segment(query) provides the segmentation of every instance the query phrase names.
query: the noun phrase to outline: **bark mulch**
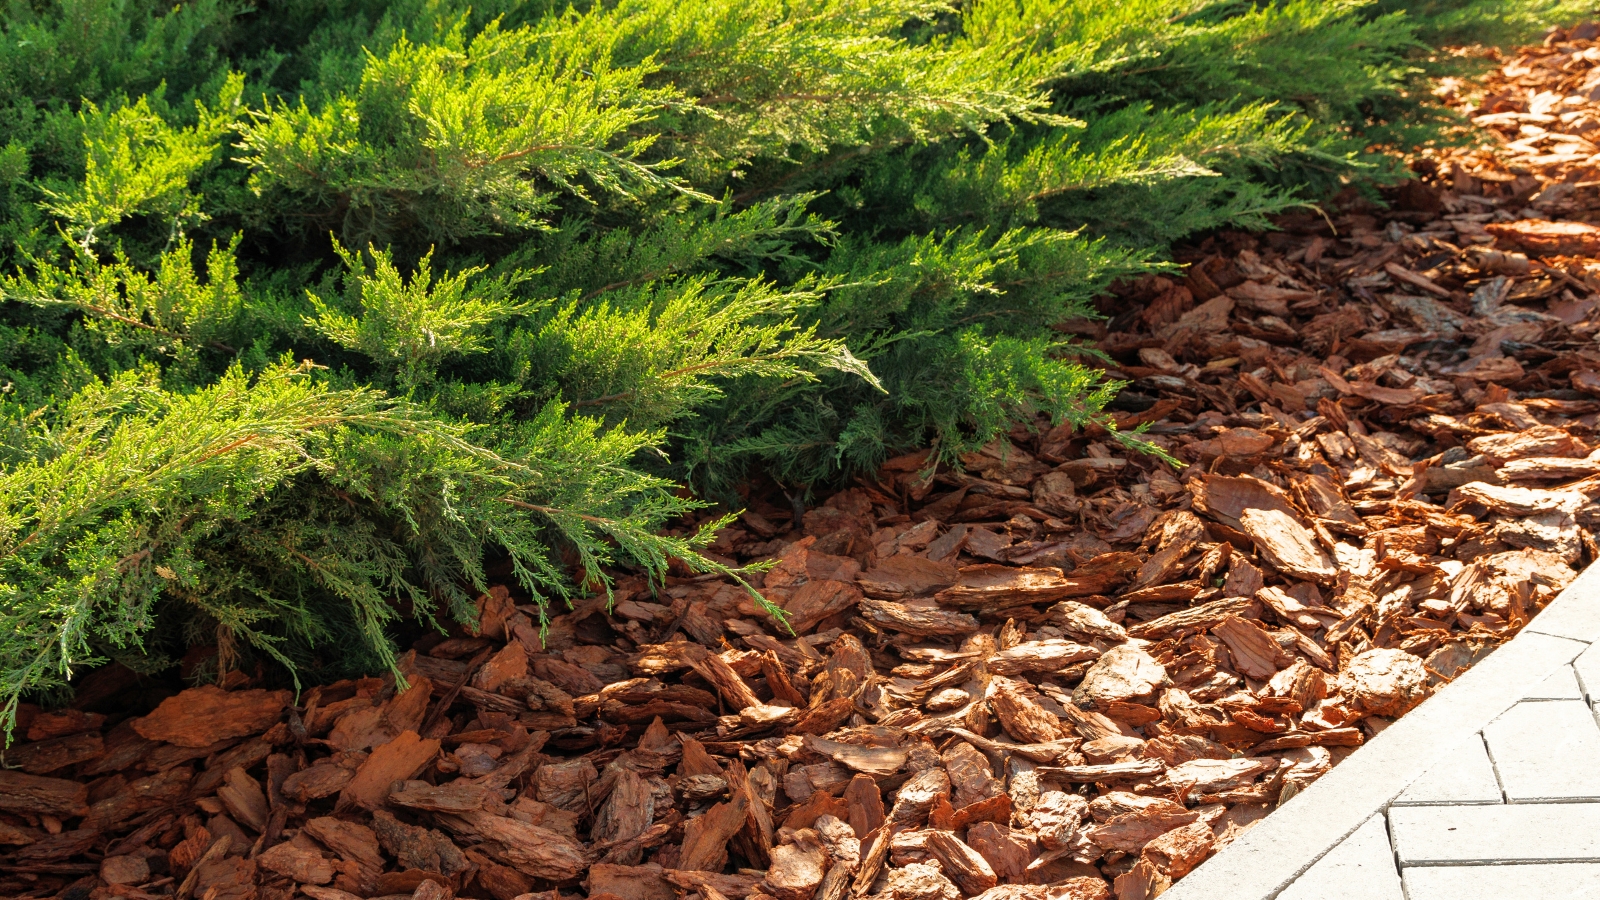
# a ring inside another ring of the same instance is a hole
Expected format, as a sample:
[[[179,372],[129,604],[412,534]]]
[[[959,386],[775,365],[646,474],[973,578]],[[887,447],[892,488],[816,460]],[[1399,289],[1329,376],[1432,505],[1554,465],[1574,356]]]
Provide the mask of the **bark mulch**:
[[[1189,465],[1181,470],[1122,448],[1105,431],[1020,430],[949,471],[913,454],[809,511],[759,497],[712,550],[732,561],[774,560],[758,584],[787,611],[794,635],[761,613],[739,587],[715,579],[676,577],[659,593],[625,579],[610,612],[598,598],[554,619],[542,640],[535,608],[498,589],[480,599],[480,629],[424,638],[402,661],[409,688],[386,676],[313,687],[297,699],[233,672],[218,686],[135,694],[113,668],[87,676],[71,709],[26,708],[0,774],[0,895],[205,900],[518,898],[884,900],[1133,900],[1155,896],[1516,631],[1599,553],[1600,301],[1600,92],[1600,28],[1586,24],[1520,53],[1478,86],[1444,83],[1441,95],[1469,113],[1488,146],[1423,154],[1387,210],[1350,201],[1333,218],[1291,216],[1275,234],[1222,234],[1185,251],[1186,275],[1122,285],[1106,303],[1110,323],[1077,323],[1130,384],[1117,415]]]

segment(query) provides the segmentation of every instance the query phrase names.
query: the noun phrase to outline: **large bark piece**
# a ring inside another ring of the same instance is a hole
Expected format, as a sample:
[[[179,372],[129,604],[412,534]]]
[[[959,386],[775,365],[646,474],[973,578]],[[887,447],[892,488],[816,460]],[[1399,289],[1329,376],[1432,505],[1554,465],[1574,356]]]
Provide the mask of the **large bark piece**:
[[[896,555],[883,560],[859,577],[858,586],[867,596],[882,600],[893,600],[926,595],[955,584],[959,577],[959,570],[954,566],[917,555]]]
[[[1174,633],[1205,630],[1211,628],[1230,617],[1244,615],[1251,607],[1253,602],[1249,597],[1237,596],[1209,602],[1175,612],[1132,627],[1127,631],[1131,636],[1146,639],[1164,637]]]
[[[307,883],[321,885],[332,881],[334,874],[334,865],[315,850],[298,846],[289,841],[272,847],[257,857],[258,864],[262,868],[302,884]]]
[[[474,812],[469,817],[478,835],[499,845],[503,858],[516,869],[534,878],[560,882],[577,878],[591,862],[583,846],[573,839],[554,831],[511,818]]]
[[[942,760],[951,782],[953,793],[952,803],[959,809],[1001,794],[1001,782],[995,777],[989,759],[968,743],[959,740],[943,753]]]
[[[977,894],[995,886],[997,882],[996,875],[984,857],[950,832],[936,830],[929,833],[927,840],[928,851],[941,863],[941,870],[967,895]]]
[[[1059,639],[1048,639],[1039,641],[1029,641],[999,652],[985,662],[989,672],[996,675],[1014,675],[1029,673],[1058,671],[1074,663],[1095,659],[1102,654],[1094,647]]]
[[[1157,550],[1139,569],[1129,586],[1134,590],[1163,582],[1176,571],[1183,560],[1205,536],[1205,527],[1198,517],[1186,510],[1178,510],[1171,514],[1162,529]]]
[[[990,700],[1003,728],[1015,739],[1029,743],[1041,743],[1055,740],[1062,736],[1059,719],[1023,693],[1014,682],[1004,678],[995,678],[990,687]]]
[[[860,607],[863,619],[889,630],[917,637],[924,637],[944,635],[962,635],[971,633],[979,626],[975,618],[965,613],[919,606],[911,606],[890,601],[865,599],[861,601]]]
[[[676,894],[672,883],[668,881],[661,866],[652,864],[636,866],[629,866],[601,863],[591,867],[586,876],[586,886],[591,896],[600,896],[608,894],[633,900],[675,900]]]
[[[762,702],[738,674],[728,664],[720,655],[710,654],[692,664],[693,669],[714,686],[730,709],[739,710],[754,706],[761,706]]]
[[[848,821],[858,836],[864,836],[876,830],[885,820],[885,811],[881,792],[872,777],[864,774],[857,774],[851,781],[843,794],[848,806]]]
[[[931,810],[940,802],[948,802],[951,786],[949,776],[942,767],[936,766],[918,772],[900,788],[887,819],[887,830],[891,832],[925,823]]]
[[[1041,794],[1027,815],[1027,824],[1031,828],[1042,846],[1051,850],[1061,849],[1069,845],[1075,832],[1088,814],[1089,803],[1081,796],[1060,791],[1046,791]]]
[[[1026,832],[1017,830],[1006,825],[990,822],[983,822],[972,825],[967,831],[967,841],[971,847],[984,857],[999,880],[1009,882],[1020,880],[1024,875],[1028,865],[1038,854],[1036,843]]]
[[[14,771],[0,769],[0,810],[65,817],[88,815],[88,785],[63,779],[36,776]]]
[[[643,833],[654,819],[654,797],[650,784],[634,772],[624,770],[618,776],[607,799],[596,815],[590,840],[610,844],[627,841]],[[633,850],[617,862],[636,863],[642,860],[642,850]]]
[[[849,769],[871,775],[886,776],[898,771],[907,761],[907,751],[896,747],[869,747],[826,740],[807,735],[803,740],[803,744],[808,750],[831,759]]]
[[[1151,798],[1151,802],[1140,803],[1111,815],[1103,822],[1089,829],[1087,836],[1092,843],[1109,850],[1117,850],[1127,853],[1138,853],[1151,841],[1175,828],[1190,824],[1199,818],[1199,814],[1168,800]]]
[[[1230,616],[1211,629],[1212,634],[1221,639],[1228,649],[1235,665],[1241,673],[1253,678],[1262,679],[1270,678],[1280,669],[1292,662],[1294,657],[1286,651],[1263,629],[1252,621],[1235,616]]]
[[[438,741],[421,739],[415,732],[404,732],[394,740],[375,749],[359,766],[341,794],[340,805],[354,805],[369,809],[375,809],[385,802],[394,783],[413,778],[436,756],[440,745]]]
[[[6,753],[6,762],[29,774],[44,775],[101,756],[105,751],[105,739],[97,732],[88,732],[55,737],[10,748]]]
[[[1367,714],[1389,716],[1402,715],[1426,699],[1430,692],[1430,679],[1422,661],[1410,654],[1398,650],[1374,648],[1355,656],[1340,678],[1342,692],[1351,698],[1355,707]]]
[[[962,893],[937,867],[919,863],[914,863],[890,871],[887,882],[889,895],[897,900],[960,900]]]
[[[1204,822],[1195,822],[1169,831],[1147,843],[1141,852],[1141,858],[1150,862],[1153,867],[1171,880],[1179,879],[1190,872],[1204,860],[1217,841],[1211,826]]]
[[[450,875],[468,868],[467,859],[451,839],[440,831],[402,823],[387,811],[379,810],[373,814],[374,833],[383,850],[398,860],[404,868]]]
[[[1331,584],[1337,573],[1331,556],[1317,544],[1313,533],[1290,514],[1277,510],[1246,509],[1240,516],[1241,530],[1248,534],[1268,564],[1290,577],[1327,584]]]
[[[957,584],[935,595],[941,604],[963,609],[991,609],[1017,605],[1047,603],[1071,597],[1086,596],[1102,592],[1121,580],[1120,576],[1081,577],[1075,578],[1064,576],[1060,569],[1047,567],[1022,568],[1000,565],[975,565],[961,569]]]
[[[149,715],[135,721],[133,727],[144,738],[192,748],[207,747],[219,741],[257,734],[278,720],[289,703],[289,691],[248,690],[227,692],[211,684],[186,690],[166,699]]]
[[[319,817],[308,820],[303,827],[303,831],[353,865],[368,880],[375,880],[384,863],[377,834],[373,829],[362,824],[329,817]]]
[[[1507,223],[1492,222],[1484,224],[1483,229],[1496,237],[1497,245],[1508,249],[1519,250],[1534,256],[1573,256],[1592,257],[1600,254],[1600,228],[1582,222],[1523,220]]]
[[[707,812],[685,824],[683,847],[680,857],[679,867],[683,869],[715,872],[720,871],[727,861],[726,845],[729,839],[743,827],[747,812],[747,798],[742,794],[714,806]]]
[[[766,875],[766,885],[777,900],[811,900],[824,879],[828,856],[817,834],[810,829],[801,829],[795,833],[793,841],[775,848],[771,851],[771,862]]]
[[[824,619],[849,609],[862,599],[861,591],[852,584],[834,580],[809,581],[795,589],[783,606],[790,619],[790,625],[801,634],[813,628]]]
[[[1122,645],[1106,652],[1088,669],[1073,696],[1075,702],[1083,708],[1102,708],[1108,704],[1152,697],[1156,689],[1168,683],[1165,669],[1143,650],[1130,645]]]

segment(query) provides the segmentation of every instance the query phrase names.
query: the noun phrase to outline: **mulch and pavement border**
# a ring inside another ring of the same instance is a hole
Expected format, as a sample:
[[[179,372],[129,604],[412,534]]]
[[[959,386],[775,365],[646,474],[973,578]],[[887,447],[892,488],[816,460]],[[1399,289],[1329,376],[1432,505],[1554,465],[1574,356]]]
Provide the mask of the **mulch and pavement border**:
[[[1591,566],[1515,636],[1369,742],[1163,894],[1169,900],[1273,900],[1322,858],[1387,807],[1455,745],[1473,736],[1560,668],[1571,664],[1590,644],[1600,640],[1600,566]]]

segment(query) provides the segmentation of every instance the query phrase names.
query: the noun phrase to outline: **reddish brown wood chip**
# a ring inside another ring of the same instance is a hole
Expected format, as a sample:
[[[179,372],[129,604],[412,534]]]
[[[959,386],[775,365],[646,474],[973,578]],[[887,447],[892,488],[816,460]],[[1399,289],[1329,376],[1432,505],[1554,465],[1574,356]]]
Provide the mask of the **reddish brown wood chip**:
[[[143,738],[194,748],[206,747],[219,741],[260,733],[277,721],[290,701],[289,691],[249,690],[226,692],[212,684],[186,690],[163,701],[153,713],[135,721],[133,727]]]
[[[418,774],[437,754],[440,746],[439,740],[423,740],[414,732],[406,731],[394,740],[374,750],[359,766],[341,793],[340,806],[354,805],[373,810],[385,801],[394,783],[407,780]]]
[[[680,866],[684,869],[715,872],[721,870],[727,859],[726,846],[729,839],[743,826],[747,811],[747,799],[741,794],[726,802],[717,804],[705,814],[689,821],[684,828],[683,848],[680,855]]]
[[[1580,222],[1562,221],[1521,220],[1507,223],[1492,222],[1484,224],[1483,229],[1496,237],[1499,247],[1520,250],[1535,256],[1600,256],[1600,228]]]
[[[88,785],[64,779],[35,776],[15,771],[0,769],[0,810],[15,812],[61,816],[82,816],[88,813]]]
[[[1287,652],[1262,628],[1252,621],[1235,616],[1231,616],[1211,628],[1212,633],[1225,643],[1237,669],[1252,678],[1268,679],[1295,658]]]
[[[284,842],[269,849],[256,858],[258,865],[268,871],[291,879],[297,883],[322,885],[332,881],[334,874],[334,865],[314,849],[299,846],[291,842]]]
[[[1312,532],[1291,515],[1275,510],[1246,509],[1240,516],[1241,529],[1250,536],[1269,565],[1290,577],[1323,583],[1331,583],[1337,574],[1332,558],[1317,542]]]

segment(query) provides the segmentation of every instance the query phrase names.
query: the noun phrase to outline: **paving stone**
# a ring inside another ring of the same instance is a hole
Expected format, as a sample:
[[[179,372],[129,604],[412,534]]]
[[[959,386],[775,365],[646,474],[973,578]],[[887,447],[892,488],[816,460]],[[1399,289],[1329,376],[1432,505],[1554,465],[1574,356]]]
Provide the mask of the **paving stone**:
[[[1349,758],[1171,888],[1164,900],[1271,900],[1280,896],[1305,870],[1306,862],[1330,851],[1440,762],[1439,748],[1457,744],[1489,723],[1600,639],[1600,566],[1591,566],[1519,634],[1356,751]],[[1424,806],[1394,805],[1389,811],[1390,833],[1403,861],[1449,866],[1477,862],[1534,863],[1549,861],[1600,862],[1600,803]],[[1591,700],[1600,701],[1600,652],[1591,652],[1577,675]],[[1573,706],[1571,701],[1555,700],[1524,706]],[[1493,900],[1523,900],[1515,894],[1501,892]],[[1563,897],[1560,890],[1538,897]]]
[[[1600,702],[1600,643],[1592,645],[1572,663],[1576,676],[1583,687],[1585,696],[1591,703]]]
[[[1294,881],[1312,859],[1316,859],[1362,825],[1438,761],[1438,749],[1468,738],[1556,669],[1567,665],[1589,645],[1525,629],[1407,715],[1403,716],[1328,773],[1163,894],[1164,900],[1269,900]],[[1588,604],[1588,596],[1568,590],[1535,618],[1535,623],[1570,604]],[[1437,807],[1397,807],[1395,811],[1441,809]],[[1457,809],[1484,810],[1504,807],[1476,806]],[[1600,579],[1600,567],[1591,568]]]
[[[1400,877],[1396,867],[1383,814],[1374,816],[1329,852],[1280,894],[1276,900],[1348,900],[1355,897],[1364,900],[1404,900]]]
[[[1600,863],[1553,863],[1538,865],[1423,867],[1406,868],[1404,882],[1408,900],[1548,900],[1559,898],[1566,900],[1593,900],[1600,897]]]
[[[1481,735],[1474,735],[1441,753],[1439,762],[1405,790],[1393,803],[1401,805],[1432,804],[1498,804],[1504,802],[1499,784]]]
[[[1522,699],[1527,700],[1584,700],[1584,693],[1578,682],[1575,670],[1571,667],[1563,667],[1528,692]]]
[[[1535,616],[1525,629],[1525,633],[1536,633],[1593,643],[1600,640],[1600,567],[1591,565],[1544,610]]]
[[[1402,866],[1490,863],[1600,862],[1600,803],[1556,803],[1484,806],[1396,806],[1388,812],[1394,848]]]
[[[1521,702],[1486,726],[1483,733],[1508,803],[1600,799],[1600,730],[1588,705],[1576,700]]]

